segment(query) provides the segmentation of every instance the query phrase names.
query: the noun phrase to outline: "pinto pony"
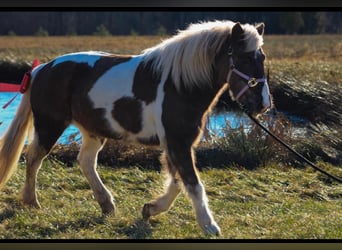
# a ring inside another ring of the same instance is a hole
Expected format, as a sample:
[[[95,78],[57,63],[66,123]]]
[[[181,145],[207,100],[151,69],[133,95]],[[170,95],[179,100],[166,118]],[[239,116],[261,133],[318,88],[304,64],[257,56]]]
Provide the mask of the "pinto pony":
[[[228,88],[231,96],[255,116],[263,112],[271,106],[271,98],[264,74],[264,64],[265,56],[261,48],[263,41],[264,23],[254,25],[236,23],[229,21],[214,21],[191,25],[185,30],[151,48],[145,50],[139,55],[115,55],[102,52],[86,52],[67,54],[34,68],[30,85],[22,100],[15,117],[0,142],[0,187],[4,186],[14,171],[23,148],[27,135],[32,134],[26,157],[27,161],[26,178],[22,194],[23,203],[39,208],[36,192],[36,184],[37,174],[42,162],[65,129],[72,123],[79,128],[82,136],[82,145],[77,159],[84,175],[85,175],[104,214],[114,213],[115,208],[112,196],[99,177],[96,170],[97,156],[108,138],[127,140],[141,143],[158,145],[163,149],[162,162],[166,167],[169,176],[164,194],[143,206],[142,215],[147,218],[168,210],[181,190],[182,183],[193,204],[199,226],[205,234],[220,234],[220,229],[209,210],[206,193],[195,168],[194,149],[201,137],[207,116],[220,95]]]

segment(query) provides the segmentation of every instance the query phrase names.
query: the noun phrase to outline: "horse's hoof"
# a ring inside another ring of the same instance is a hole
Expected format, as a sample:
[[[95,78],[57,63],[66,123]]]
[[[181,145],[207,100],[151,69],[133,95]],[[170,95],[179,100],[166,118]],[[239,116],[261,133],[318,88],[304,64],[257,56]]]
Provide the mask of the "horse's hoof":
[[[204,226],[203,230],[205,235],[210,236],[219,236],[221,233],[219,226],[214,222],[212,224],[206,225]]]
[[[36,199],[28,199],[30,200],[23,198],[22,201],[23,204],[30,207],[40,209],[38,208],[42,208],[41,207],[39,203]]]
[[[147,203],[145,204],[144,205],[142,211],[142,216],[144,220],[148,220],[151,215],[150,210],[153,205],[154,204]]]
[[[112,215],[115,215],[115,205],[111,203],[101,206],[102,212],[102,214],[105,216],[110,215],[114,214]]]
[[[35,203],[26,204],[29,206],[33,208],[40,209],[41,208],[41,204],[40,206],[39,202],[33,202]]]

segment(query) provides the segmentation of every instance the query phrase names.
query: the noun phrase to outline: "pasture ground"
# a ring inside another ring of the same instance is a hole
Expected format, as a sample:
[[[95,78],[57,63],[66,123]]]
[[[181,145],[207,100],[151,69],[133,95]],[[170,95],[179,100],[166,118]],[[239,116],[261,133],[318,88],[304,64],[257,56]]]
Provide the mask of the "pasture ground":
[[[50,158],[44,163],[39,175],[38,194],[42,208],[38,209],[26,207],[19,203],[18,199],[24,178],[25,167],[20,163],[16,173],[2,192],[0,199],[0,239],[200,239],[204,238],[196,222],[190,201],[182,192],[169,211],[152,218],[147,222],[143,221],[141,211],[143,204],[162,192],[164,175],[162,171],[147,170],[139,166],[124,168],[99,167],[99,173],[106,186],[112,191],[116,204],[117,212],[116,216],[103,217],[98,204],[93,197],[85,178],[78,167],[68,167]],[[224,169],[204,169],[199,173],[205,185],[209,199],[209,204],[223,234],[216,239],[342,239],[342,218],[341,214],[342,198],[342,185],[330,183],[323,177],[307,169],[298,169],[271,165],[253,171],[235,167],[228,167]]]

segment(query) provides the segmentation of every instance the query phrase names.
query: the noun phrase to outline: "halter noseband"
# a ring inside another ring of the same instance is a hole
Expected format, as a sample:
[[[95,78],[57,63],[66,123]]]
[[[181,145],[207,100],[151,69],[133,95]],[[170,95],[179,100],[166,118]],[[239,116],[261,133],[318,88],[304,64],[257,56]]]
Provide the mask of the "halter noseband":
[[[228,53],[229,59],[229,65],[230,69],[227,76],[226,82],[229,84],[232,73],[234,73],[236,74],[247,81],[246,85],[240,90],[238,94],[234,97],[236,101],[250,88],[252,88],[258,85],[258,83],[262,83],[266,82],[266,79],[264,78],[265,77],[256,79],[257,78],[251,77],[249,76],[236,69],[233,61],[232,54],[232,49],[230,49]]]

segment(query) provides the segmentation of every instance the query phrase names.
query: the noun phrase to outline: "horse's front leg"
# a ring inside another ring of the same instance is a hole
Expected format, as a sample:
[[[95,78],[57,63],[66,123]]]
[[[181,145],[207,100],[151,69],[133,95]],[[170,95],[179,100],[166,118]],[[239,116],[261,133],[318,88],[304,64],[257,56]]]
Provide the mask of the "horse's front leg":
[[[196,218],[199,225],[204,233],[208,235],[220,235],[220,229],[214,219],[208,205],[208,201],[204,187],[201,182],[199,177],[196,172],[194,161],[194,155],[191,146],[185,147],[175,142],[176,143],[169,143],[167,153],[167,157],[170,161],[170,165],[174,166],[181,178],[184,184],[186,190],[191,200],[196,213]],[[148,207],[144,206],[143,215],[148,215],[149,216],[154,215],[155,208],[154,203],[151,203],[153,206],[148,205]],[[176,190],[172,183],[168,188],[173,187],[173,190]]]
[[[196,212],[196,218],[199,225],[204,233],[208,235],[220,235],[220,229],[213,217],[208,205],[208,199],[203,185],[200,180],[199,176],[197,174],[195,164],[194,153],[191,147],[186,148],[176,144],[175,147],[171,147],[172,143],[169,147],[169,154],[170,158],[177,169],[181,177],[184,184],[186,190],[188,194],[191,199],[193,206]]]
[[[173,202],[178,195],[181,190],[180,186],[179,185],[179,181],[176,176],[177,172],[176,168],[172,165],[168,156],[165,152],[161,157],[161,161],[163,165],[166,169],[168,174],[168,176],[166,184],[166,189],[164,194],[160,196],[156,199],[155,200],[145,204],[142,211],[142,214],[145,219],[149,218],[150,216],[154,216],[160,213],[167,211],[171,206]]]

